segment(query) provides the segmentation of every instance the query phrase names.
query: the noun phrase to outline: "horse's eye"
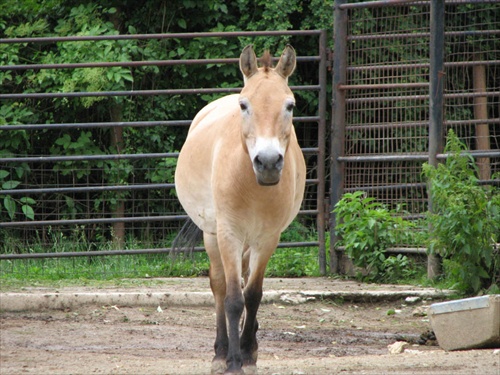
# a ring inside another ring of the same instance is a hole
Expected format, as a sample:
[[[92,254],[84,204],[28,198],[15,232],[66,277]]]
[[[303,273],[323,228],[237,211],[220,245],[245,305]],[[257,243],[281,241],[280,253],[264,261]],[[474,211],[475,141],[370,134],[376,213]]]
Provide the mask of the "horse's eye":
[[[295,103],[288,103],[286,106],[286,110],[289,112],[293,111],[294,107],[295,107]]]
[[[246,104],[242,102],[239,103],[239,104],[242,111],[247,111],[248,107],[247,104]]]

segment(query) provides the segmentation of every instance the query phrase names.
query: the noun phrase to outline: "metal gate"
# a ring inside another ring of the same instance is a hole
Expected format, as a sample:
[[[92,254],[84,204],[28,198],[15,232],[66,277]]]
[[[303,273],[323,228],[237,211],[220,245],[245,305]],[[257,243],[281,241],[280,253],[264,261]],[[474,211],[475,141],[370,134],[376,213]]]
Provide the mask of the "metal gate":
[[[172,152],[123,154],[118,152],[113,154],[82,155],[78,154],[52,155],[40,154],[2,155],[0,161],[4,176],[13,176],[23,168],[30,173],[20,173],[17,184],[4,184],[0,194],[7,201],[12,201],[12,220],[0,222],[0,230],[13,230],[20,239],[18,244],[4,244],[0,260],[33,258],[80,257],[171,252],[171,247],[160,239],[170,227],[176,229],[187,216],[181,211],[171,211],[177,198],[167,192],[175,188],[173,182],[147,182],[133,179],[133,172],[127,180],[104,184],[88,179],[77,178],[78,168],[101,168],[109,161],[126,161],[128,168],[136,168],[133,162],[148,159],[167,164],[179,154]],[[317,30],[306,31],[281,31],[128,35],[24,38],[1,39],[0,43],[42,44],[67,43],[156,39],[161,40],[176,38],[189,40],[209,38],[246,38],[288,36],[292,38],[308,36],[315,38],[318,48],[315,56],[298,56],[297,64],[317,64],[319,73],[316,84],[291,86],[295,94],[306,91],[316,93],[318,103],[317,112],[304,114],[294,119],[308,167],[306,186],[307,193],[300,215],[310,216],[317,225],[319,236],[317,241],[286,243],[280,243],[278,247],[318,247],[321,274],[326,274],[325,235],[325,131],[327,70],[326,65],[326,32]],[[143,96],[166,97],[231,93],[239,92],[241,88],[207,87],[187,87],[150,90],[99,92],[41,92],[0,94],[0,100],[11,103],[33,100],[42,100],[83,98],[124,97],[130,100]],[[39,123],[27,124],[13,123],[0,126],[0,135],[16,132],[24,132],[50,135],[52,130],[77,129],[82,131],[83,137],[87,129],[137,129],[145,132],[148,127],[188,127],[192,119],[139,121],[127,122],[117,117],[111,121],[84,123]],[[47,69],[74,69],[153,66],[160,67],[182,64],[188,65],[237,64],[238,58],[225,58],[223,54],[217,58],[192,60],[126,61],[0,66],[0,72],[21,72],[34,69],[41,72]],[[76,231],[84,236],[113,236],[114,229],[123,231],[121,240],[115,243],[114,248],[107,250],[94,250],[94,243],[90,241],[87,251],[34,252],[30,250],[33,241],[47,238],[50,231]],[[126,234],[138,231],[159,233],[150,242],[151,248],[134,249],[134,242],[127,243]],[[93,210],[95,194],[104,192],[119,205],[125,207],[120,210]],[[153,199],[165,202],[163,212],[151,212],[148,202]],[[67,209],[68,205],[74,205],[78,201],[87,210],[73,211]],[[45,200],[51,202],[42,209],[28,202],[40,202]],[[65,170],[64,163],[69,163]]]
[[[479,167],[482,183],[499,184],[491,177],[500,170],[500,62],[498,53],[500,33],[500,6],[499,2],[470,0],[456,1],[433,0],[429,1],[389,0],[353,3],[343,0],[335,0],[334,22],[333,102],[331,158],[331,209],[339,201],[344,193],[360,190],[391,207],[404,203],[407,219],[419,219],[429,208],[426,185],[421,173],[422,163],[427,161],[432,165],[445,158],[443,147],[448,129],[453,129],[467,144]],[[330,217],[331,242],[330,255],[330,268],[332,272],[338,271],[340,253],[335,249],[336,237],[334,231],[336,216],[332,213]],[[398,247],[389,251],[426,254],[424,248],[402,244]],[[437,259],[428,257],[428,274],[433,277]]]

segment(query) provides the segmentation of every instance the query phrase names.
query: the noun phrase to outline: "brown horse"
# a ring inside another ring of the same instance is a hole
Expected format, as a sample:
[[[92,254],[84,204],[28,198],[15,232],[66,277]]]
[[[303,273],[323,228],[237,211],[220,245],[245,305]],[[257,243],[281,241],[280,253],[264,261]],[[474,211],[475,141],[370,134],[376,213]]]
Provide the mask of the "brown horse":
[[[265,268],[278,243],[280,235],[298,213],[303,197],[306,170],[303,155],[298,144],[292,121],[295,100],[287,82],[296,65],[295,50],[290,46],[286,47],[276,67],[272,67],[271,57],[268,52],[264,53],[259,67],[252,46],[246,46],[240,55],[240,68],[244,76],[244,86],[240,94],[226,96],[209,104],[201,110],[193,120],[185,143],[179,155],[175,177],[177,194],[187,214],[203,232],[204,244],[210,260],[210,283],[215,301],[217,330],[215,344],[215,356],[212,363],[212,373],[244,374],[256,372],[257,348],[256,334],[258,327],[256,316],[261,300]],[[240,337],[239,323],[243,314],[244,320]]]

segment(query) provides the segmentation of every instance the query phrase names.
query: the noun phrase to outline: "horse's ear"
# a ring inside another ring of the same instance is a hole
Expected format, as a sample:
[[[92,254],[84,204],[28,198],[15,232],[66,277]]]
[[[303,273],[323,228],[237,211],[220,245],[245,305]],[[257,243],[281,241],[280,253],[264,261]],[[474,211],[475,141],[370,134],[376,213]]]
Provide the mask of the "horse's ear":
[[[284,78],[289,77],[293,72],[295,68],[296,64],[296,54],[294,49],[291,45],[287,45],[284,50],[278,63],[275,69],[275,71],[279,74]]]
[[[245,78],[249,78],[258,71],[257,58],[253,49],[253,45],[247,45],[243,50],[240,56],[240,69],[243,74]]]

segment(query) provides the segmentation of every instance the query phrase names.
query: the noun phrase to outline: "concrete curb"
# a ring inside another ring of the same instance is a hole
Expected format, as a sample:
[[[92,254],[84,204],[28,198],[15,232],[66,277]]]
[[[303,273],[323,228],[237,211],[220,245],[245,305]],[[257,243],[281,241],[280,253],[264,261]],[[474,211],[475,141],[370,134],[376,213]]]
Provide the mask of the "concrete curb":
[[[180,292],[149,292],[127,291],[121,292],[109,291],[107,292],[66,292],[44,293],[0,293],[0,311],[9,312],[50,310],[73,309],[87,305],[104,306],[152,307],[187,306],[211,306],[215,303],[211,292],[196,292],[192,291]],[[452,293],[451,291],[429,290],[399,290],[347,291],[326,292],[322,291],[299,291],[275,290],[265,291],[263,297],[263,303],[273,303],[296,304],[303,303],[314,300],[341,300],[354,302],[395,300],[410,297],[430,298],[434,299],[443,298]]]

